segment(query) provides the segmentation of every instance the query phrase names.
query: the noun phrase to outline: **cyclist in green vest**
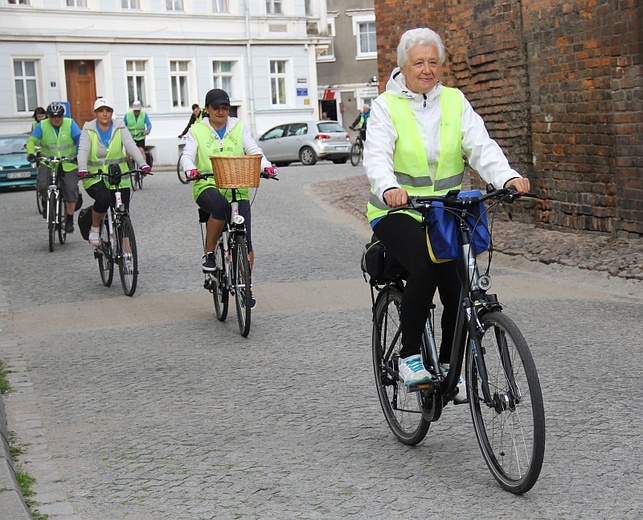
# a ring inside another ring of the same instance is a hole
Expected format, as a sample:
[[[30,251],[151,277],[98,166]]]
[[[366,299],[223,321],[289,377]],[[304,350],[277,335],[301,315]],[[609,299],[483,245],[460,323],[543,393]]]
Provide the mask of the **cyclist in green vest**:
[[[400,262],[409,273],[401,304],[402,344],[399,367],[400,377],[408,385],[429,380],[431,376],[423,365],[420,353],[421,334],[428,316],[433,296],[437,287],[444,310],[441,318],[442,338],[439,356],[440,361],[448,370],[460,288],[456,262],[435,263],[431,260],[427,245],[426,233],[419,215],[406,211],[387,214],[388,209],[406,205],[408,196],[442,195],[453,189],[461,189],[464,172],[463,153],[470,164],[486,182],[498,187],[513,187],[522,194],[529,191],[530,181],[511,168],[499,145],[490,138],[482,119],[459,90],[442,86],[440,72],[445,60],[445,48],[438,34],[426,27],[404,32],[397,50],[398,67],[394,69],[384,92],[374,100],[368,128],[369,138],[365,145],[364,165],[371,187],[367,216],[374,232],[392,256]],[[459,396],[464,395],[464,388],[459,384]]]
[[[182,154],[181,165],[189,178],[194,178],[200,173],[213,173],[210,155],[239,156],[257,154],[262,154],[261,167],[263,171],[272,176],[276,175],[276,170],[265,157],[248,129],[238,118],[229,116],[230,100],[227,93],[220,89],[212,89],[206,94],[205,107],[209,117],[194,125],[189,129],[185,147]],[[213,178],[196,180],[193,184],[193,197],[200,209],[210,216],[206,224],[206,243],[202,267],[205,272],[212,272],[216,269],[214,250],[230,212],[231,190],[218,190]],[[252,266],[254,258],[251,236],[251,214],[248,188],[237,189],[237,200],[239,200],[239,213],[245,217],[249,257]]]
[[[83,181],[83,186],[88,195],[94,200],[92,211],[92,222],[89,235],[89,244],[93,246],[100,246],[100,224],[110,204],[114,202],[114,196],[115,187],[102,178],[98,177],[86,178],[91,173],[96,173],[100,171],[107,173],[110,165],[117,164],[123,173],[129,170],[125,151],[136,160],[137,164],[145,174],[150,173],[151,169],[135,143],[128,129],[122,121],[114,122],[113,117],[114,110],[112,104],[104,98],[98,98],[94,104],[95,119],[86,123],[83,128],[78,149],[78,175]],[[125,207],[129,209],[131,183],[129,176],[123,176],[120,186],[122,201]]]
[[[365,104],[362,110],[357,117],[350,127],[351,130],[360,129],[360,136],[363,142],[367,141],[366,140],[366,134],[368,123],[370,116],[370,106]]]
[[[192,105],[192,113],[189,120],[187,125],[183,131],[178,137],[181,138],[185,137],[192,125],[201,121],[204,117],[208,117],[207,110],[203,109],[203,111],[196,103]]]
[[[143,156],[146,157],[145,147],[146,137],[151,132],[152,126],[151,122],[147,113],[142,110],[142,104],[139,100],[135,100],[131,106],[131,110],[126,113],[123,120],[125,125],[128,129],[140,151]]]
[[[81,131],[73,119],[64,116],[65,106],[58,102],[52,102],[47,108],[46,112],[47,118],[42,120],[36,125],[28,139],[26,147],[29,162],[34,162],[36,147],[40,147],[40,153],[47,157],[64,157],[75,159]],[[65,161],[58,165],[58,175],[62,182],[62,192],[65,203],[66,214],[65,233],[74,233],[73,218],[79,196],[77,165],[72,161]],[[45,218],[47,192],[50,181],[50,168],[45,165],[38,165],[37,188],[43,200],[43,217]]]
[[[43,120],[47,118],[47,114],[45,109],[44,108],[39,106],[34,110],[33,117],[34,121],[32,124],[31,130],[33,133],[33,131],[38,124],[39,123]]]

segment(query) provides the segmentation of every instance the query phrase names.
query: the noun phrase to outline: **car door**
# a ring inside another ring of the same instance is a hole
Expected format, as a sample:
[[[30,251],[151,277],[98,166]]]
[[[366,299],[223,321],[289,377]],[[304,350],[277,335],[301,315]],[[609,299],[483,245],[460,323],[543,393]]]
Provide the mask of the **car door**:
[[[308,130],[308,126],[307,123],[291,123],[288,127],[284,141],[284,154],[292,161],[298,161],[301,148],[306,144],[306,138]]]
[[[264,154],[269,161],[274,162],[285,160],[283,147],[284,135],[288,126],[289,125],[280,125],[269,130],[260,137],[258,144],[264,153]]]

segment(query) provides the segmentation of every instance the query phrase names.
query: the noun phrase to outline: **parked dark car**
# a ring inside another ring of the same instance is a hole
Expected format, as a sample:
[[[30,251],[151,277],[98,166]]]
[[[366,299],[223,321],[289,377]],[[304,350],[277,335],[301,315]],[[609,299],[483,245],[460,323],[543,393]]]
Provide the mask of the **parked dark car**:
[[[13,135],[6,135],[0,136],[0,188],[10,187],[35,185],[37,178],[37,170],[35,166],[28,161],[25,147],[29,134],[17,134]]]
[[[350,155],[351,144],[349,136],[343,127],[336,121],[321,120],[317,121],[296,122],[277,126],[264,133],[259,139],[258,143],[268,160],[280,166],[300,161],[305,165],[313,165],[319,160],[331,160],[335,163],[345,163]]]

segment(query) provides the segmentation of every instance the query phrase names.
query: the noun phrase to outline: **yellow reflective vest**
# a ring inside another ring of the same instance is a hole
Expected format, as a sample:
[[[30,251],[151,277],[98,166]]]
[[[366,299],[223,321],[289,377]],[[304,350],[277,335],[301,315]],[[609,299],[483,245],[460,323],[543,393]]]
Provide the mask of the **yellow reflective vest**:
[[[461,121],[464,104],[461,93],[456,89],[443,87],[440,96],[441,122],[440,127],[440,155],[435,180],[430,175],[428,161],[424,144],[408,100],[390,93],[383,94],[387,104],[390,117],[397,133],[397,138],[393,155],[393,168],[398,184],[412,196],[425,196],[446,194],[450,189],[461,189],[464,170],[464,161],[462,153]],[[370,222],[385,215],[389,208],[371,191],[367,208],[367,217]],[[421,221],[422,216],[416,212],[404,212]]]

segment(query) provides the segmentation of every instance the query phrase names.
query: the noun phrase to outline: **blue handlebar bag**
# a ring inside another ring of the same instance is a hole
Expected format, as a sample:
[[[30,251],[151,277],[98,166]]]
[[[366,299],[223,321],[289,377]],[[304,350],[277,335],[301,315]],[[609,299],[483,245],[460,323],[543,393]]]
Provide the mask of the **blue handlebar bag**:
[[[431,260],[436,263],[441,263],[458,259],[461,255],[461,247],[459,231],[459,220],[462,209],[446,207],[440,202],[434,202],[426,217],[427,243]],[[490,239],[486,207],[482,201],[471,206],[466,210],[465,221],[469,230],[469,238],[473,255],[478,255],[488,250],[490,243]],[[458,192],[456,199],[462,199],[483,196],[479,190]]]

